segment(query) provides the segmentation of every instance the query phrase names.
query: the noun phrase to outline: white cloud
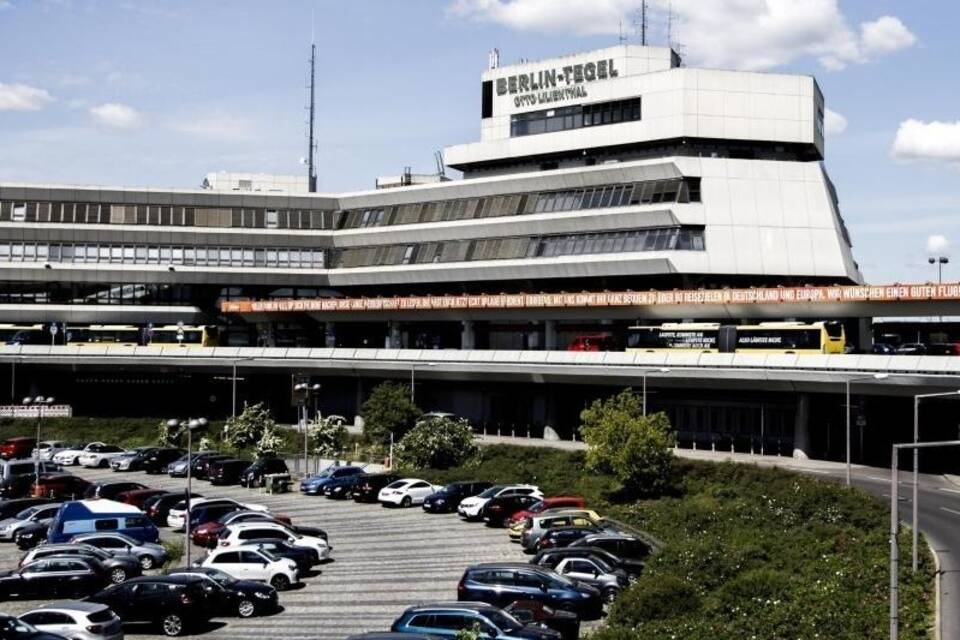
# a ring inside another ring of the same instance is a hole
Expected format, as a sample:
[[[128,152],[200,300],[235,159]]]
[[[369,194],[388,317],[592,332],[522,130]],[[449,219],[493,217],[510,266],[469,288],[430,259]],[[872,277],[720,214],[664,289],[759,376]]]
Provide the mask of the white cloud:
[[[0,111],[38,111],[54,100],[46,90],[23,84],[8,84],[0,83]]]
[[[908,161],[913,160],[945,162],[960,166],[960,121],[948,122],[933,121],[925,122],[915,119],[909,119],[901,122],[891,149],[891,154],[894,158]]]
[[[912,45],[917,39],[897,17],[887,16],[859,24],[859,33],[849,25],[836,0],[653,0],[648,11],[648,42],[664,43],[665,17],[668,7],[673,10],[673,38],[685,45],[686,58],[690,63],[710,67],[758,70],[776,67],[803,57],[814,57],[827,69],[840,69],[851,63],[864,63],[874,58]],[[500,24],[516,30],[585,35],[618,34],[622,24],[629,28],[632,14],[640,7],[640,0],[454,0],[447,11],[453,17]]]
[[[847,119],[843,115],[828,108],[826,108],[824,118],[824,127],[826,135],[838,135],[842,133],[846,130],[848,123]]]
[[[137,110],[130,106],[118,103],[105,103],[91,107],[90,106],[89,113],[97,123],[110,127],[121,129],[132,129],[140,126],[143,122],[143,117]]]
[[[218,141],[248,141],[254,137],[255,124],[250,118],[224,113],[213,113],[183,119],[170,125],[172,129],[200,138]]]
[[[927,252],[931,254],[942,255],[946,254],[948,252],[950,244],[948,240],[945,236],[939,234],[935,234],[928,237],[926,245]]]

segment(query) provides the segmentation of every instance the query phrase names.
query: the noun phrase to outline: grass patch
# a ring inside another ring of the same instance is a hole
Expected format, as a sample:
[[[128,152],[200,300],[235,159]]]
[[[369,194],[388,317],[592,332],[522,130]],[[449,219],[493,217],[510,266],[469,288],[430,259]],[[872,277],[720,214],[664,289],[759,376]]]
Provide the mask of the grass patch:
[[[72,418],[44,418],[41,423],[41,437],[45,440],[63,440],[71,442],[83,442],[100,441],[125,447],[148,446],[157,444],[159,418],[114,418],[74,417]],[[0,419],[0,438],[19,436],[34,436],[36,432],[36,419],[11,419]]]
[[[182,538],[174,540],[161,540],[160,544],[161,544],[169,555],[170,559],[167,564],[167,567],[174,567],[178,566],[185,553],[183,540]]]
[[[614,478],[586,472],[583,453],[500,445],[482,448],[480,455],[468,465],[443,471],[425,470],[418,472],[433,482],[475,479],[497,482],[529,482],[538,484],[548,495],[580,494],[602,513],[647,531],[666,544],[662,552],[649,560],[644,575],[614,605],[604,627],[591,636],[596,640],[670,640],[740,640],[744,638],[822,638],[858,640],[885,637],[888,631],[888,512],[884,503],[862,491],[792,472],[743,464],[674,460],[668,496],[647,500],[626,500]],[[934,566],[925,544],[918,572],[911,574],[908,560],[901,564],[900,638],[915,640],[932,637]],[[910,558],[910,535],[901,535],[901,558]]]

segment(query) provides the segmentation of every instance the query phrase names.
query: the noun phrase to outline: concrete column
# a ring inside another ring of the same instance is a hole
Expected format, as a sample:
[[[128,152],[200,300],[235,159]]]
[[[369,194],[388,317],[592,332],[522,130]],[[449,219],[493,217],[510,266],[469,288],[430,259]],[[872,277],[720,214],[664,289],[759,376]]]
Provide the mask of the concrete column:
[[[475,338],[474,321],[470,320],[462,320],[461,339],[461,349],[466,350],[471,350],[475,349]]]
[[[387,328],[387,333],[385,343],[385,347],[389,349],[398,349],[403,348],[402,341],[402,333],[400,323],[395,321],[389,321]]]
[[[857,348],[864,353],[870,353],[873,344],[872,327],[873,318],[860,318],[858,321],[858,331]]]
[[[810,440],[809,423],[809,412],[810,398],[808,394],[804,393],[800,393],[797,397],[794,430],[794,438],[793,459],[804,460],[809,458],[811,444]]]
[[[544,343],[545,341],[544,349],[550,351],[557,350],[558,346],[556,322],[555,320],[544,320]]]
[[[325,347],[330,348],[336,347],[336,342],[335,323],[331,322],[326,322],[325,324],[324,335]]]

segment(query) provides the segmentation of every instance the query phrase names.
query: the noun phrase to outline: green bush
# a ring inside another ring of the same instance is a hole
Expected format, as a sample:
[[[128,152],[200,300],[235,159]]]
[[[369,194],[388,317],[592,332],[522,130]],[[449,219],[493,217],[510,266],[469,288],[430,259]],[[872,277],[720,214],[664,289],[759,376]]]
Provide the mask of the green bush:
[[[308,426],[310,439],[313,445],[313,451],[316,455],[329,458],[338,456],[345,450],[348,440],[348,434],[342,416],[328,416],[323,418],[312,420]]]
[[[45,440],[57,439],[72,442],[82,442],[101,441],[126,447],[156,446],[158,437],[158,425],[163,421],[159,418],[112,418],[75,417],[71,418],[43,418],[41,425],[41,438]],[[34,436],[36,432],[36,419],[0,419],[0,437],[4,438],[16,436]]]
[[[689,583],[674,576],[665,576],[659,580],[640,582],[625,592],[615,601],[610,614],[610,618],[616,618],[619,624],[634,626],[650,621],[682,617],[690,617],[696,614],[700,608],[700,599],[695,588]]]
[[[361,408],[361,415],[364,421],[363,435],[366,441],[371,444],[388,445],[392,434],[395,442],[399,442],[415,425],[422,412],[410,399],[408,388],[404,385],[392,382],[384,382],[373,389],[370,395]]]
[[[397,466],[416,469],[421,468],[446,469],[455,466],[462,465],[473,457],[477,450],[474,433],[469,422],[464,419],[453,419],[445,417],[437,417],[421,421],[404,436],[396,448]]]
[[[237,416],[228,418],[223,429],[223,443],[235,450],[244,450],[253,447],[260,448],[267,435],[273,436],[276,429],[276,423],[269,410],[263,402],[252,405],[245,405],[241,413]],[[279,445],[272,439],[270,445]]]

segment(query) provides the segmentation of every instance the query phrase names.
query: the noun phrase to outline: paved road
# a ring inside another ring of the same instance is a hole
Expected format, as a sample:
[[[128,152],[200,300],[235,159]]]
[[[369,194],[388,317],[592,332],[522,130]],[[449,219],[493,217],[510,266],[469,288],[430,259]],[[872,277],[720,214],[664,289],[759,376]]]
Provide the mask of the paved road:
[[[291,516],[295,523],[318,526],[326,530],[333,548],[334,562],[319,566],[320,574],[305,579],[306,587],[280,594],[284,612],[263,618],[217,620],[203,638],[239,640],[287,639],[340,640],[353,633],[388,629],[393,620],[408,606],[423,602],[456,600],[456,586],[467,564],[491,561],[527,561],[517,545],[510,544],[505,530],[488,528],[480,524],[462,522],[456,515],[426,515],[419,507],[403,510],[302,496],[298,493],[271,495],[236,487],[212,487],[206,482],[194,482],[194,489],[206,496],[219,495],[267,505],[271,510]],[[184,481],[161,476],[73,468],[76,473],[90,479],[131,480],[161,488],[182,488]],[[15,567],[20,554],[13,544],[0,545],[0,568]],[[39,603],[14,601],[3,603],[2,608],[7,613],[21,613]],[[163,528],[164,539],[176,535]],[[157,636],[137,635],[145,639]]]

